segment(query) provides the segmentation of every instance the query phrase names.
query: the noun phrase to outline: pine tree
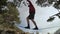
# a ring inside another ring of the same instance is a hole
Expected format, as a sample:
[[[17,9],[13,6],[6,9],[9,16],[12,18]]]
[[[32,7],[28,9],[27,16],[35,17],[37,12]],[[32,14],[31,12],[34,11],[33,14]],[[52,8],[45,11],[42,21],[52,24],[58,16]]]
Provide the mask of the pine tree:
[[[3,33],[6,34],[4,33],[6,30],[7,34],[10,34],[11,33],[11,34],[14,33],[14,34],[21,34],[21,33],[23,34],[23,33],[25,33],[25,32],[24,32],[17,27],[16,27],[15,22],[16,24],[20,24],[20,18],[18,17],[19,16],[19,13],[18,10],[17,10],[16,5],[13,2],[6,2],[7,0],[5,0],[3,1],[3,0],[0,0],[0,34],[1,34],[1,30],[2,30],[2,34],[3,34]],[[29,33],[26,33],[26,34],[29,34]],[[5,8],[6,6],[7,8]],[[8,31],[8,32],[7,31]],[[12,32],[12,33],[11,32]]]
[[[5,26],[6,27],[10,27],[8,26],[13,27],[14,25],[14,23],[20,23],[19,16],[18,18],[19,15],[18,10],[17,10],[15,5],[12,1],[12,3],[7,2],[7,0],[2,1],[4,0],[0,0],[0,24]],[[6,8],[5,9],[5,7],[6,7]]]
[[[48,4],[52,4],[53,0],[38,0],[36,1],[37,5],[38,5],[42,7],[44,7],[45,5],[45,8]],[[46,4],[46,2],[47,2],[47,3]]]

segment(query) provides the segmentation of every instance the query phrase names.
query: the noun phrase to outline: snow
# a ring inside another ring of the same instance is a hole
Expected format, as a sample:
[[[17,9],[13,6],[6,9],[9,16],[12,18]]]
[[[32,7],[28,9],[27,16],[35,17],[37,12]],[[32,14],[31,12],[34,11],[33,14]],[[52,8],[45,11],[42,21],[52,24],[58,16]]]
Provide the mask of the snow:
[[[37,31],[41,33],[39,34],[47,34],[49,32],[51,34],[52,34],[57,30],[60,28],[60,27],[56,27],[58,26],[60,26],[60,20],[57,16],[53,22],[47,22],[47,19],[50,18],[48,17],[53,15],[59,12],[58,11],[58,10],[53,7],[54,6],[46,7],[40,7],[35,4],[35,1],[37,0],[33,0],[30,2],[32,2],[36,10],[35,19],[37,25],[39,29],[41,29],[43,30],[39,30]],[[27,26],[26,18],[29,14],[29,10],[27,9],[30,9],[26,6],[24,6],[23,2],[22,2],[20,7],[18,9],[20,13],[19,17],[20,15],[21,24],[18,25],[18,27],[24,31],[27,32],[32,32],[36,33],[36,31],[31,30],[27,30],[23,28],[19,27],[19,26],[23,26],[23,27]],[[35,27],[34,26],[32,22],[30,20],[30,25],[31,29]],[[49,27],[53,27],[55,28],[48,28]],[[42,29],[43,28],[47,28],[49,29]],[[55,26],[55,27],[54,27],[54,26]]]

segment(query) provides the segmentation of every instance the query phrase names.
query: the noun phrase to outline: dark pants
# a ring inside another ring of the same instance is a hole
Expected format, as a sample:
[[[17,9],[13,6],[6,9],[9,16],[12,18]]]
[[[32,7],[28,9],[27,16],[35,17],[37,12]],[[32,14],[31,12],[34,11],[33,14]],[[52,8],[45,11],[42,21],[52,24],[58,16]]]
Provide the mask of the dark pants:
[[[34,19],[35,13],[36,12],[29,12],[29,14],[28,18],[30,19]]]

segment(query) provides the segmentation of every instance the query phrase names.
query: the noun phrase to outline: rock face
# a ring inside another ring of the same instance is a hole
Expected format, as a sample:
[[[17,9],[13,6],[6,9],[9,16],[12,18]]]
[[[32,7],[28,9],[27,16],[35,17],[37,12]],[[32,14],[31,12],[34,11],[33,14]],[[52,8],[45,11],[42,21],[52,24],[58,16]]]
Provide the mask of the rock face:
[[[59,29],[53,34],[60,34],[60,29]]]

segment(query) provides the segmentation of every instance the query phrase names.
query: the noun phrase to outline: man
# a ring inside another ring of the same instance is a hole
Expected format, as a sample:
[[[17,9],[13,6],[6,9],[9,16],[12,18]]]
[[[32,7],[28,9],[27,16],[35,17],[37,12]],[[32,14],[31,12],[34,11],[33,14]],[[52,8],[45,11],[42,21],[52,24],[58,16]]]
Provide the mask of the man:
[[[29,3],[28,8],[29,6],[29,16],[27,18],[27,22],[28,26],[26,27],[24,27],[30,29],[29,19],[32,21],[35,26],[36,27],[32,29],[38,29],[38,28],[35,21],[34,21],[35,9],[31,2],[32,1],[27,0]]]

